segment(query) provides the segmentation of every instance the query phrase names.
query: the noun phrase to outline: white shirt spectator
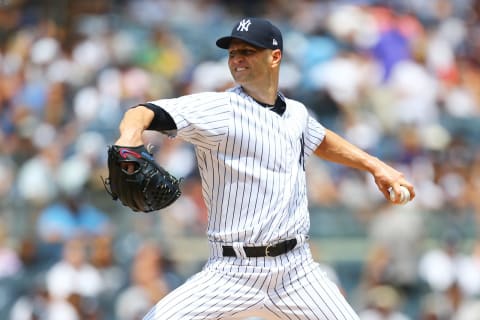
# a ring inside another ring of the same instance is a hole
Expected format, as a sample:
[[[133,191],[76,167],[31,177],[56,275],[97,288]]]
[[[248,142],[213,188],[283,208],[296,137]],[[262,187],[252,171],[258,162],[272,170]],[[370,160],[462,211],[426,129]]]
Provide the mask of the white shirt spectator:
[[[65,245],[62,260],[53,265],[46,275],[46,284],[49,294],[56,298],[65,299],[72,294],[78,294],[85,297],[94,297],[100,294],[103,288],[103,282],[99,271],[85,260],[85,248],[83,242],[77,239],[73,239],[68,241]]]

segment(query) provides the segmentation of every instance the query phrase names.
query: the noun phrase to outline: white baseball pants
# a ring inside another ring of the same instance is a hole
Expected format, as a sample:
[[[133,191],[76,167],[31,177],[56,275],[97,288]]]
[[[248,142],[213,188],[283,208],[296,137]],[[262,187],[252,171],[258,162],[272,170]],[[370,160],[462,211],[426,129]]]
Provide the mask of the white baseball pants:
[[[325,274],[320,268],[318,264],[313,261],[308,243],[302,243],[288,253],[275,257],[267,257],[242,259],[234,257],[211,257],[202,271],[196,274],[156,304],[144,318],[144,320],[202,320],[235,319],[247,313],[251,315],[262,315],[264,319],[299,320],[332,320],[339,319],[346,320],[359,319],[338,288]]]

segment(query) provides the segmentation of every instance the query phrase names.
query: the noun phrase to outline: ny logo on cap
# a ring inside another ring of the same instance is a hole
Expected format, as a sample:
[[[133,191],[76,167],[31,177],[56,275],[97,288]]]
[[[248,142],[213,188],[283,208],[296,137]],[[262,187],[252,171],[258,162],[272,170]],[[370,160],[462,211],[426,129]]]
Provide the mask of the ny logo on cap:
[[[247,19],[243,19],[239,24],[237,28],[237,31],[246,31],[248,32],[249,27],[251,24],[251,23],[250,19],[246,20]]]

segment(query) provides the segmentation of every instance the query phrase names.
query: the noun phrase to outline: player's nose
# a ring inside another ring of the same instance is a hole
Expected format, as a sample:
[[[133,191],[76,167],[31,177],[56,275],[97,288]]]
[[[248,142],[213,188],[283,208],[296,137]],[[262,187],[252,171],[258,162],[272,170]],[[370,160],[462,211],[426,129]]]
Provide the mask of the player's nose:
[[[239,53],[230,53],[229,58],[230,63],[237,64],[241,63],[245,61],[245,56]]]

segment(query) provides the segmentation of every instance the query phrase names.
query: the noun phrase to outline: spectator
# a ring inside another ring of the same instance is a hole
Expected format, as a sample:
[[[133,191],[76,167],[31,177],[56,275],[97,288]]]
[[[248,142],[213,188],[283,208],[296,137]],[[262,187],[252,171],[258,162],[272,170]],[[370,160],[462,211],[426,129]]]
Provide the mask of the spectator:
[[[370,239],[372,243],[372,247],[385,252],[385,263],[378,272],[378,282],[390,285],[404,293],[411,293],[417,289],[417,265],[421,252],[421,245],[424,238],[424,224],[423,219],[413,206],[404,207],[400,206],[394,207],[389,206],[379,210],[371,222]]]
[[[98,269],[89,263],[87,259],[87,250],[85,241],[79,238],[72,238],[65,242],[62,259],[56,263],[47,271],[46,278],[46,285],[48,292],[52,299],[67,301],[73,295],[79,295],[82,297],[89,297],[94,298],[99,296],[105,287],[104,282]]]
[[[85,237],[108,234],[112,231],[112,225],[109,216],[100,210],[86,200],[83,194],[66,194],[58,201],[53,202],[40,212],[37,222],[37,232],[40,239],[47,243],[62,243],[71,238],[78,237]]]
[[[22,268],[22,262],[16,250],[13,249],[9,243],[9,239],[8,235],[7,226],[4,221],[0,220],[0,278],[13,276],[19,273]]]
[[[359,313],[360,320],[409,320],[410,318],[399,310],[401,301],[400,296],[396,290],[389,286],[378,286],[367,291],[367,299],[368,303],[365,309]]]
[[[149,242],[142,245],[137,252],[134,258],[130,271],[131,284],[119,295],[116,304],[116,319],[123,320],[135,320],[139,319],[160,299],[173,289],[172,283],[169,283],[163,272],[162,259],[161,252],[158,246],[154,243]]]
[[[49,296],[45,285],[45,281],[44,277],[39,276],[41,277],[33,278],[28,289],[26,293],[18,298],[14,303],[10,311],[10,319],[21,320],[29,320],[42,319],[46,318],[49,306]]]
[[[424,253],[419,262],[419,273],[420,279],[426,283],[433,292],[445,292],[452,289],[453,287],[457,287],[461,294],[467,297],[476,295],[480,293],[480,274],[473,263],[472,258],[461,251],[460,244],[460,237],[453,232],[449,232],[443,240],[443,246],[438,248],[433,248]]]
[[[108,318],[114,314],[114,308],[115,300],[120,291],[127,285],[128,276],[122,265],[118,263],[114,250],[114,238],[109,234],[96,236],[90,241],[91,252],[90,257],[90,263],[99,271],[103,284],[103,288],[99,296],[96,300],[96,303],[101,305],[101,308],[104,316]]]

